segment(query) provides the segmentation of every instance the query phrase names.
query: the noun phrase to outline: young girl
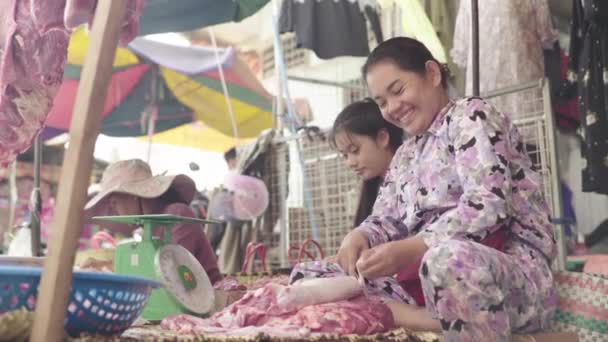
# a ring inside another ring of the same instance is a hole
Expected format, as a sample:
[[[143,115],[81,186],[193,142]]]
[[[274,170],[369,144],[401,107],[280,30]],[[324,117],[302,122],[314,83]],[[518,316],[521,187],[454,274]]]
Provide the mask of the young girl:
[[[396,151],[402,143],[404,134],[402,129],[384,120],[377,104],[370,99],[366,99],[351,104],[345,108],[339,114],[334,122],[329,138],[330,143],[340,152],[349,167],[361,177],[363,181],[358,207],[355,216],[355,227],[359,226],[371,213],[383,178]]]

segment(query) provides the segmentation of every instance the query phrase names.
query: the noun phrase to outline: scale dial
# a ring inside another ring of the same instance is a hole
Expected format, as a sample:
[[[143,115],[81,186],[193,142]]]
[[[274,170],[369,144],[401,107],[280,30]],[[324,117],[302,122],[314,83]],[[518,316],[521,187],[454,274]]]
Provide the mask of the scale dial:
[[[164,285],[168,292],[172,294],[180,304],[193,313],[202,315],[211,311],[214,304],[214,291],[211,283],[204,269],[197,259],[187,250],[182,246],[174,244],[170,244],[161,247],[156,254],[155,259],[155,266],[158,277]]]

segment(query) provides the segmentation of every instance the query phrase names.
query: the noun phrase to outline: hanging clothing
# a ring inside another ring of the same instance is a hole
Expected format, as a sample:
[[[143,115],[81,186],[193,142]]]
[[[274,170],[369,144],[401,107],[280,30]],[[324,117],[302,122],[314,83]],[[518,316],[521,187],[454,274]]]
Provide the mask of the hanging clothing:
[[[582,191],[608,194],[608,3],[604,0],[573,0],[571,41],[570,50],[569,81],[576,84],[576,88],[579,98],[579,111],[581,115],[583,142],[581,148],[583,155],[587,162],[582,172]]]
[[[376,8],[369,5],[364,6],[364,12],[369,22],[376,41],[378,44],[384,41],[383,33],[382,32],[381,21]]]
[[[578,109],[578,100],[574,92],[564,87],[564,82],[567,82],[569,60],[563,49],[560,47],[559,42],[556,42],[551,50],[544,49],[545,70],[545,74],[549,82],[551,93],[551,100],[553,107],[555,120],[558,127],[565,131],[574,132],[580,125],[580,117]],[[571,89],[573,87],[566,87]]]
[[[379,3],[385,13],[392,11],[396,14],[397,18],[396,25],[398,29],[394,32],[396,36],[404,36],[416,39],[422,42],[429,50],[436,59],[441,63],[447,63],[447,57],[444,47],[439,39],[435,30],[426,13],[424,8],[419,0],[378,0]]]
[[[454,31],[456,18],[458,11],[458,1],[454,0],[422,0],[422,3],[428,16],[445,51],[451,51],[453,44]],[[450,57],[447,62],[450,69],[451,77],[458,94],[456,97],[462,97],[465,93],[464,89],[465,83],[464,72],[454,62]]]
[[[481,93],[517,85],[544,78],[543,48],[550,48],[559,37],[552,24],[547,0],[485,0],[479,2],[479,88]],[[472,56],[471,1],[461,0],[455,26],[453,48],[450,54],[456,64],[466,69],[466,94],[473,94],[472,69]],[[508,113],[513,119],[525,114],[531,109],[522,107],[530,101],[530,92],[523,94],[515,94],[491,100],[500,111]],[[539,90],[538,97],[542,95]]]
[[[234,220],[227,223],[223,236],[220,243],[218,262],[219,268],[223,274],[234,274],[241,271],[245,255],[246,245],[253,240],[253,234],[252,221],[240,221]]]
[[[295,32],[298,47],[313,50],[320,59],[329,59],[341,56],[355,56],[364,57],[370,54],[366,21],[359,4],[356,0],[283,0],[279,21],[279,33]]]

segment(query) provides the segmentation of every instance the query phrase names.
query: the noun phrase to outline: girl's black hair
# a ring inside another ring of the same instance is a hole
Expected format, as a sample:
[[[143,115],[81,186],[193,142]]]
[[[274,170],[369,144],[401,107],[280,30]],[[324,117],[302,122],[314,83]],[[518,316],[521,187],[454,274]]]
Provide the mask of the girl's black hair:
[[[447,82],[450,76],[450,73],[447,65],[439,63],[425,45],[419,41],[415,39],[404,37],[395,37],[381,43],[371,52],[362,68],[362,73],[364,80],[370,68],[381,61],[392,61],[401,69],[405,71],[415,72],[423,75],[427,72],[425,65],[427,61],[432,61],[438,64],[441,70],[441,82],[443,87],[447,89]]]
[[[329,141],[332,147],[336,148],[336,135],[340,132],[344,132],[368,136],[375,139],[380,131],[385,129],[389,136],[389,146],[394,153],[402,144],[404,137],[404,133],[402,129],[390,123],[384,119],[378,106],[372,99],[365,99],[353,103],[344,108],[338,115],[329,134]],[[363,220],[367,218],[371,213],[381,184],[383,180],[383,176],[378,176],[363,182],[359,202],[354,221],[355,227],[359,226]]]

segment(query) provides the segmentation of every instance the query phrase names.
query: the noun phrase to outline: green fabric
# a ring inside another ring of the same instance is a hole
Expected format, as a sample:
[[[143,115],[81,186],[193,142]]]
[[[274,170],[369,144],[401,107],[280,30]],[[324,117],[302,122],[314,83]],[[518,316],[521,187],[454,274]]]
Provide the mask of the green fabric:
[[[227,83],[228,92],[231,98],[239,100],[248,104],[259,108],[265,111],[272,112],[272,103],[267,99],[247,89],[231,83]],[[208,87],[218,92],[223,94],[223,90],[221,81],[202,76],[197,75],[189,77],[204,86]]]
[[[63,79],[80,79],[81,71],[82,73],[83,66],[68,64],[66,64],[64,68],[64,74]],[[127,69],[134,66],[135,65],[131,65],[127,66],[119,67],[114,67],[113,69],[113,73],[122,71],[123,70]]]
[[[144,35],[168,32],[181,32],[194,30],[204,27],[232,21],[239,21],[255,13],[270,1],[268,0],[179,0],[147,0],[140,22],[139,35]]]
[[[233,21],[240,21],[254,14],[268,3],[271,1],[269,0],[238,0],[238,7],[236,15]]]

